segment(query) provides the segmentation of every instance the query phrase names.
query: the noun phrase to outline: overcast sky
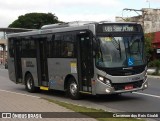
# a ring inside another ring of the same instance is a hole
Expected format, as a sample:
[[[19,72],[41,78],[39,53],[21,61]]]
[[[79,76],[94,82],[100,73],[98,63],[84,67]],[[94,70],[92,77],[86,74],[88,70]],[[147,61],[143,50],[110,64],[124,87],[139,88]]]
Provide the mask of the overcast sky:
[[[149,8],[149,3],[151,8],[159,8],[160,10],[160,0],[148,0],[148,3],[147,0],[0,0],[0,27],[6,27],[19,17],[18,16],[33,12],[41,12],[46,13],[50,12],[55,14],[58,18],[59,20],[67,22],[72,21],[84,20],[91,21],[101,21],[108,20],[113,21],[115,20],[115,16],[120,16],[129,17],[133,15],[137,15],[136,13],[127,11],[121,11],[125,8],[141,9],[142,8]]]

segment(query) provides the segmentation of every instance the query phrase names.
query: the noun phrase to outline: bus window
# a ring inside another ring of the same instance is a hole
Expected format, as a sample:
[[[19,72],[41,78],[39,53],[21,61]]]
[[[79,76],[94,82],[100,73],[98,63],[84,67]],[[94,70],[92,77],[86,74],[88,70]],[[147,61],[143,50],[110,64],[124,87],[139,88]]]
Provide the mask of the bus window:
[[[22,57],[36,57],[36,48],[35,41],[33,39],[29,38],[23,38],[21,42],[21,48],[22,50],[21,51]]]
[[[73,57],[74,53],[74,48],[73,43],[67,42],[69,43],[64,42],[64,44],[63,42],[61,47],[62,51],[62,57]]]
[[[62,57],[74,57],[74,41],[75,43],[73,36],[71,34],[67,34],[63,36],[63,40],[61,44],[61,53],[62,51],[61,55],[62,53]]]
[[[53,40],[53,44],[54,42],[53,47],[53,49],[54,53],[53,51],[54,55],[52,56],[57,57],[59,57],[57,58],[61,57],[61,41],[63,40],[63,36],[60,34],[56,34],[55,36],[55,40]]]
[[[8,44],[9,53],[10,57],[14,57],[14,39],[9,39]]]

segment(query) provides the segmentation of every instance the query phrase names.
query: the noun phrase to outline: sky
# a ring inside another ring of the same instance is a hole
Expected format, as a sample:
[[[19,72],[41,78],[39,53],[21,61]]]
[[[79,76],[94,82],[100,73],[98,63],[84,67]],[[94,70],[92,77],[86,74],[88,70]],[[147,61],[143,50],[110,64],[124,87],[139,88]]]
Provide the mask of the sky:
[[[145,8],[151,8],[160,9],[160,0],[31,0],[33,1],[27,0],[0,0],[0,28],[4,27],[8,27],[8,25],[12,23],[14,20],[18,19],[18,16],[23,15],[27,13],[37,12],[46,13],[52,13],[56,15],[60,21],[68,22],[75,21],[115,21],[115,17],[117,16],[126,17],[136,16],[138,14],[137,13],[129,11],[123,11],[124,8],[140,9]]]

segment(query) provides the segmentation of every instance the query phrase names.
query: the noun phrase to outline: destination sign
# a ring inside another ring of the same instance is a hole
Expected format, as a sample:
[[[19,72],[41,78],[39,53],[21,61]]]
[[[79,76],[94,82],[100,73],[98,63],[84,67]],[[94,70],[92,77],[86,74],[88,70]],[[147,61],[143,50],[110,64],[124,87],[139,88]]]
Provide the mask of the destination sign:
[[[102,33],[107,32],[140,32],[140,30],[141,30],[139,25],[125,24],[107,24],[109,25],[105,24],[103,25],[99,25],[97,29],[97,32],[101,32],[99,33],[104,32]]]

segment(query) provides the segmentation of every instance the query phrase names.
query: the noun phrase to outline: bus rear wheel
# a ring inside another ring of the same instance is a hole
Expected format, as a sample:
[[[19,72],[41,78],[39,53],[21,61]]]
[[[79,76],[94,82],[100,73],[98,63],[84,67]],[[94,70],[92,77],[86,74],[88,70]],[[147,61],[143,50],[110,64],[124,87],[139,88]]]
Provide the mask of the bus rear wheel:
[[[25,79],[25,87],[27,91],[32,93],[36,92],[36,87],[34,85],[34,80],[31,74],[27,74],[26,78]]]
[[[78,84],[76,82],[74,78],[70,78],[67,86],[67,91],[70,98],[76,100],[76,99],[80,99],[81,96],[80,96]]]

